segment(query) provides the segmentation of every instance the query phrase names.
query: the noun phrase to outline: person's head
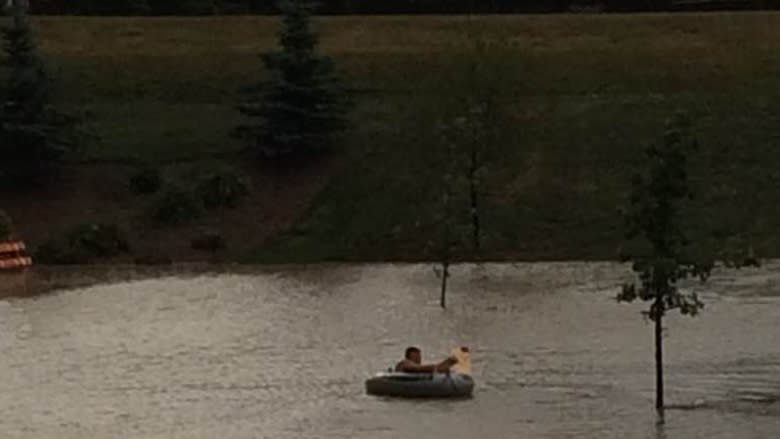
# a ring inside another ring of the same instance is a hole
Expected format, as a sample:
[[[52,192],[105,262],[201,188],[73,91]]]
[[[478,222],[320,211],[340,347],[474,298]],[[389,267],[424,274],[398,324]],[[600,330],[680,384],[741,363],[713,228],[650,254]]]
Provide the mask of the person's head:
[[[421,354],[421,350],[419,348],[412,346],[413,347],[408,347],[405,351],[405,358],[415,363],[420,364],[422,360]]]

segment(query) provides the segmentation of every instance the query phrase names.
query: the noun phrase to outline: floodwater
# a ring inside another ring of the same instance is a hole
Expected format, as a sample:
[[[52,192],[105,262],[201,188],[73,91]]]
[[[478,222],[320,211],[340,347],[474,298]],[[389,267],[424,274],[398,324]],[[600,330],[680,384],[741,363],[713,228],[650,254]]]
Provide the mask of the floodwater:
[[[691,285],[701,291],[708,308],[696,319],[674,315],[667,320],[666,363],[669,409],[664,426],[656,425],[653,398],[652,326],[639,315],[644,305],[617,304],[613,298],[628,269],[619,265],[574,263],[566,264],[456,266],[447,311],[438,307],[437,280],[429,265],[372,265],[322,266],[158,276],[143,280],[107,282],[33,298],[0,300],[0,431],[3,438],[285,439],[318,438],[598,438],[707,439],[774,438],[780,434],[780,265],[720,274],[705,286]],[[447,401],[386,399],[364,395],[363,379],[397,361],[408,344],[421,345],[426,359],[437,360],[458,343],[471,346],[476,388],[472,399]]]

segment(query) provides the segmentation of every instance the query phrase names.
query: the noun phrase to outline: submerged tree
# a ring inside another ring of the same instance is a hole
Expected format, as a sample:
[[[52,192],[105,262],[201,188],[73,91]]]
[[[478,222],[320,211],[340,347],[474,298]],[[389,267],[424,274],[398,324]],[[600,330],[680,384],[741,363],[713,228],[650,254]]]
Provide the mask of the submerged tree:
[[[439,257],[441,264],[441,306],[445,308],[447,283],[449,276],[449,268],[453,254],[457,250],[465,251],[469,248],[474,256],[481,252],[483,232],[483,175],[495,138],[494,128],[498,114],[496,110],[495,99],[491,86],[484,84],[484,71],[490,68],[483,57],[482,52],[478,52],[469,67],[468,75],[465,79],[468,86],[467,96],[461,100],[459,106],[464,109],[442,126],[438,153],[432,166],[440,171],[441,188],[438,221],[442,234],[439,245]]]
[[[678,310],[684,315],[696,316],[704,305],[695,292],[686,293],[680,290],[679,283],[687,278],[697,278],[703,282],[707,280],[714,266],[715,254],[705,250],[706,246],[696,245],[689,241],[682,227],[682,212],[686,202],[692,197],[688,176],[688,166],[689,154],[697,148],[697,141],[686,118],[679,116],[668,123],[662,142],[648,147],[644,155],[644,171],[634,177],[629,207],[626,217],[628,229],[627,238],[633,241],[640,241],[645,251],[637,251],[623,256],[633,261],[633,271],[637,274],[638,282],[624,285],[617,301],[628,302],[639,300],[650,302],[649,310],[643,313],[654,323],[656,380],[656,410],[663,417],[664,401],[663,358],[663,319],[668,311]],[[736,267],[749,263],[755,263],[755,259],[744,259],[735,264],[731,258],[726,263]]]
[[[483,228],[483,174],[495,139],[493,125],[497,116],[494,99],[489,90],[479,89],[473,91],[466,101],[466,111],[443,126],[440,158],[434,165],[441,173],[441,201],[439,222],[442,234],[439,252],[442,267],[441,274],[441,306],[445,307],[447,282],[449,275],[449,267],[454,251],[458,249],[465,251],[470,248],[471,255],[478,255],[482,248]]]
[[[441,269],[440,306],[446,309],[446,296],[448,281],[450,274],[449,270],[452,259],[453,253],[459,242],[456,235],[458,229],[457,224],[457,218],[454,199],[458,191],[459,176],[457,172],[457,158],[455,154],[455,142],[448,134],[447,128],[444,128],[441,145],[441,154],[438,166],[441,171],[440,188],[440,203],[437,221],[439,225],[441,234],[438,246],[438,250]]]
[[[349,105],[346,93],[336,73],[331,59],[317,52],[318,36],[312,27],[311,18],[312,6],[305,0],[283,0],[279,6],[283,14],[283,27],[279,35],[281,50],[261,55],[268,76],[256,86],[247,90],[247,97],[239,107],[240,112],[250,119],[249,123],[239,126],[236,133],[246,140],[249,148],[265,159],[304,159],[328,150],[333,146],[336,134],[346,128],[346,113]]]
[[[0,168],[0,180],[17,183],[36,182],[54,173],[66,155],[77,148],[76,119],[55,109],[51,102],[50,91],[51,84],[37,51],[32,32],[23,4],[17,3],[10,7],[13,16],[11,25],[2,30],[5,58],[2,63],[7,76],[0,86]]]
[[[440,126],[440,139],[437,145],[432,166],[439,171],[436,220],[440,233],[437,245],[439,261],[441,265],[441,296],[440,303],[442,307],[446,307],[447,282],[450,276],[449,268],[456,253],[469,247],[467,243],[471,241],[471,251],[478,251],[480,246],[479,187],[479,175],[484,163],[483,149],[484,113],[481,108],[472,107],[466,116],[459,116]]]

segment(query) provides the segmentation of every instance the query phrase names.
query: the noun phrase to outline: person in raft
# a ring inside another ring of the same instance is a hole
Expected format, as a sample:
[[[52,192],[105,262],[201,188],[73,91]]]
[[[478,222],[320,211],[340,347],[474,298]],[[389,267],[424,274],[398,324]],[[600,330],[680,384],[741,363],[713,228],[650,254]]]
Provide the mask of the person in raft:
[[[451,367],[459,361],[453,356],[451,356],[437,364],[422,364],[422,354],[419,348],[413,346],[407,348],[405,351],[405,358],[396,364],[395,371],[397,372],[412,373],[432,373],[437,372],[444,373],[448,373]]]

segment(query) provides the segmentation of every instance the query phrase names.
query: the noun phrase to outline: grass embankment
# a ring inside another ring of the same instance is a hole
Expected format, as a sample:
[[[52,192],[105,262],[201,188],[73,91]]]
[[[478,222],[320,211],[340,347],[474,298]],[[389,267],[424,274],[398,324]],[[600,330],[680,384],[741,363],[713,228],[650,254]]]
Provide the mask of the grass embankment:
[[[702,147],[693,165],[698,194],[690,218],[698,235],[716,241],[739,235],[765,255],[780,256],[780,156],[780,14],[716,14],[438,17],[332,17],[321,20],[323,50],[334,57],[357,90],[354,128],[346,137],[338,159],[316,171],[279,177],[256,171],[253,200],[226,217],[216,214],[192,226],[225,229],[235,245],[230,257],[280,261],[323,260],[421,259],[429,255],[432,184],[439,170],[424,158],[437,139],[434,125],[458,111],[460,101],[487,83],[496,87],[504,116],[494,124],[499,136],[484,176],[486,245],[482,258],[541,259],[613,258],[621,238],[621,205],[642,147],[660,136],[665,119],[681,108],[694,118]],[[83,104],[93,115],[90,126],[102,140],[86,146],[86,157],[112,160],[195,161],[175,168],[211,166],[215,159],[201,154],[238,151],[239,145],[228,136],[238,117],[234,108],[239,86],[252,82],[260,67],[257,53],[275,45],[275,19],[233,17],[225,18],[36,18],[41,45],[61,81],[58,100]],[[103,165],[80,165],[90,189],[74,184],[38,201],[11,200],[8,209],[30,241],[39,242],[45,233],[93,217],[122,224],[136,240],[155,241],[156,251],[185,255],[189,237],[179,229],[156,229],[140,218],[142,204],[124,192],[122,171]],[[476,81],[467,74],[475,53],[468,35],[476,35],[488,45],[482,58],[487,67]],[[265,240],[292,224],[287,231]]]

